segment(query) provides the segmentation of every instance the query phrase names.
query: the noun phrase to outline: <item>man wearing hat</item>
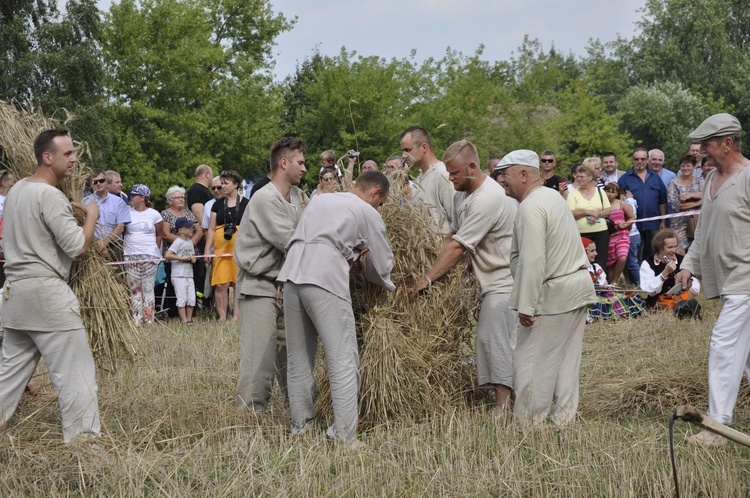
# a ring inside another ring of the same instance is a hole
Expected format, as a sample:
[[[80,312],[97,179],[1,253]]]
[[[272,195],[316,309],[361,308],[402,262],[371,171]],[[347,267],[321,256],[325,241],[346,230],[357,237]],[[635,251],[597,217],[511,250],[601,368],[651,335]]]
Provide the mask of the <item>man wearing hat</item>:
[[[450,233],[445,239],[443,250],[431,268],[410,287],[415,291],[423,290],[452,269],[468,251],[479,287],[481,304],[477,327],[476,346],[478,385],[494,387],[495,400],[492,414],[501,415],[512,410],[513,367],[513,351],[517,321],[516,315],[509,307],[509,295],[513,284],[508,257],[511,247],[512,230],[516,211],[516,203],[506,196],[502,188],[494,181],[481,171],[478,153],[474,145],[464,139],[448,147],[443,157],[449,177],[454,187],[454,213]]]
[[[701,280],[705,298],[722,298],[722,309],[713,329],[710,343],[708,368],[709,404],[708,416],[723,424],[731,423],[741,379],[750,355],[750,209],[750,161],[741,154],[741,125],[735,117],[722,112],[709,117],[688,136],[701,142],[701,151],[716,168],[708,175],[704,188],[703,203],[693,243],[690,247],[675,278],[687,290],[690,286],[690,279],[694,276]],[[688,442],[711,446],[725,444],[727,439],[705,430],[687,439]]]
[[[539,171],[539,158],[535,152],[528,150],[516,150],[505,156],[495,168],[501,170],[500,182],[509,196],[515,198],[520,204],[515,220],[510,257],[510,266],[514,281],[510,301],[511,308],[517,310],[521,326],[513,358],[516,397],[514,412],[519,424],[539,424],[548,419],[559,427],[573,421],[577,410],[579,391],[579,375],[583,334],[588,306],[597,300],[588,270],[588,263],[574,219],[565,200],[556,192],[544,186]]]

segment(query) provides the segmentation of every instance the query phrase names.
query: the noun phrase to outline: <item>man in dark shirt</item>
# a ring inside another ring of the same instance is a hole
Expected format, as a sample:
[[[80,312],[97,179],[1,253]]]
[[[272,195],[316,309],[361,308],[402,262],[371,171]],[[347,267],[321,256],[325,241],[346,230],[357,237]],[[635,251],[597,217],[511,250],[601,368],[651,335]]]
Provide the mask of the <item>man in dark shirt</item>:
[[[213,171],[211,167],[207,165],[199,165],[195,171],[195,183],[190,187],[186,193],[186,197],[187,205],[199,222],[203,219],[205,204],[214,197],[210,189],[213,177]],[[206,269],[204,259],[198,259],[193,265],[193,271],[195,287],[197,293],[199,297],[203,297]],[[203,237],[197,245],[198,254],[204,254],[205,245],[205,241]]]
[[[546,150],[540,154],[540,176],[544,182],[544,186],[560,192],[564,199],[567,199],[568,193],[568,188],[567,183],[563,177],[554,174],[555,167],[557,166],[557,161],[555,153],[550,150]]]

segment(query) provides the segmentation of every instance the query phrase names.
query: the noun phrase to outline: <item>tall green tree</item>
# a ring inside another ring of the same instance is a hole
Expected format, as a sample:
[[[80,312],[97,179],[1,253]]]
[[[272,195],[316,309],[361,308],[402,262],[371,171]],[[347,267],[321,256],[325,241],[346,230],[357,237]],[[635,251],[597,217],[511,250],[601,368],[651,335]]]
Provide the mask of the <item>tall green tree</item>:
[[[110,154],[112,166],[135,178],[152,178],[157,193],[163,192],[171,183],[186,184],[192,181],[192,172],[198,164],[205,163],[220,169],[236,169],[248,177],[262,174],[269,146],[279,136],[280,97],[270,78],[270,51],[276,36],[292,25],[282,14],[274,14],[267,0],[123,0],[110,8],[104,33],[104,57],[109,75],[108,86],[112,103],[111,110],[116,130]]]
[[[57,2],[50,0],[8,0],[0,3],[0,70],[0,99],[30,104],[63,120],[74,117],[64,125],[71,129],[75,138],[88,141],[93,151],[99,151],[107,141],[106,133],[101,131],[109,128],[103,111],[104,101],[103,79],[104,75],[100,46],[101,22],[99,11],[94,0],[68,0],[62,13],[58,11]]]
[[[734,110],[745,126],[750,126],[750,87],[746,84],[750,79],[750,0],[648,0],[644,9],[644,16],[639,25],[642,33],[631,41],[633,49],[627,62],[633,69],[633,84],[643,84],[670,81],[682,84],[689,90],[726,102],[727,110]]]

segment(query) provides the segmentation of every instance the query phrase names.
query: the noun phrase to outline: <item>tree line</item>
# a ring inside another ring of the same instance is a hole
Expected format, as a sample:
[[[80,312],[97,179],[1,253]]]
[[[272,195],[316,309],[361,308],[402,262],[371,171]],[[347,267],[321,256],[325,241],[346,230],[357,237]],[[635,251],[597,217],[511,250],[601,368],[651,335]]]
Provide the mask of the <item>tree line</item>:
[[[94,0],[69,0],[61,12],[57,0],[2,0],[0,8],[0,99],[33,106],[64,120],[77,139],[88,141],[93,155],[85,160],[93,167],[120,170],[127,184],[142,180],[150,184],[157,198],[172,184],[188,185],[197,164],[206,163],[218,170],[235,169],[250,179],[264,175],[269,144],[282,135],[295,135],[307,141],[310,166],[321,151],[359,149],[362,158],[381,162],[398,151],[398,134],[415,123],[429,130],[439,152],[457,139],[468,138],[476,144],[484,158],[519,148],[556,150],[564,166],[607,150],[617,153],[625,167],[634,147],[662,148],[672,169],[688,145],[687,133],[714,112],[733,112],[745,126],[750,125],[750,0],[646,0],[637,36],[605,43],[593,39],[583,55],[566,54],[527,37],[507,61],[486,61],[481,45],[472,55],[448,49],[442,58],[417,62],[414,52],[400,60],[358,55],[344,48],[333,58],[314,53],[299,63],[295,73],[279,84],[272,80],[274,38],[293,27],[296,20],[274,11],[267,0],[118,0],[105,13],[98,10]]]

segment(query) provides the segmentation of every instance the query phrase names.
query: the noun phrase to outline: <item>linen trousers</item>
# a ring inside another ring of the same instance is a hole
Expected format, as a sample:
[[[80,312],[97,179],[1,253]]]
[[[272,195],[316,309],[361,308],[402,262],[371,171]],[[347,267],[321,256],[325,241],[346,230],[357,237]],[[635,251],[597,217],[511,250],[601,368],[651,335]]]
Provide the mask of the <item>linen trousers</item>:
[[[513,389],[513,350],[516,343],[518,319],[517,313],[509,307],[510,294],[488,294],[482,298],[478,320],[476,345],[478,385],[503,385]]]
[[[724,295],[722,299],[722,308],[712,331],[709,349],[708,368],[709,408],[707,416],[723,424],[728,424],[732,422],[733,414],[743,373],[747,375],[750,381],[750,295]]]
[[[283,394],[286,398],[287,356],[285,342],[284,313],[280,286],[275,297],[240,295],[239,302],[241,335],[240,346],[240,363],[236,397],[236,404],[238,408],[250,409],[257,412],[265,411],[271,396],[274,378],[276,377]]]
[[[329,379],[334,415],[334,424],[326,430],[329,437],[346,443],[355,439],[358,421],[358,396],[360,384],[359,358],[353,311],[350,303],[315,285],[286,282],[284,286],[284,301],[286,317],[286,324],[289,400],[292,419],[291,424],[292,435],[302,432],[315,417],[314,405],[317,389],[314,374],[314,366],[319,336],[323,347]]]
[[[57,393],[62,419],[64,441],[68,443],[75,437],[81,435],[96,437],[100,435],[100,421],[94,360],[91,353],[86,332],[83,328],[65,331],[29,331],[6,328],[2,345],[2,365],[0,365],[0,422],[3,426],[13,415],[27,384],[35,370],[40,358],[44,358],[50,377]]]
[[[548,419],[560,428],[573,420],[576,415],[579,397],[579,373],[581,360],[583,336],[588,305],[562,314],[537,316],[534,324],[530,327],[521,326],[519,332],[513,360],[516,397],[514,408],[514,414],[519,425],[542,424]]]

